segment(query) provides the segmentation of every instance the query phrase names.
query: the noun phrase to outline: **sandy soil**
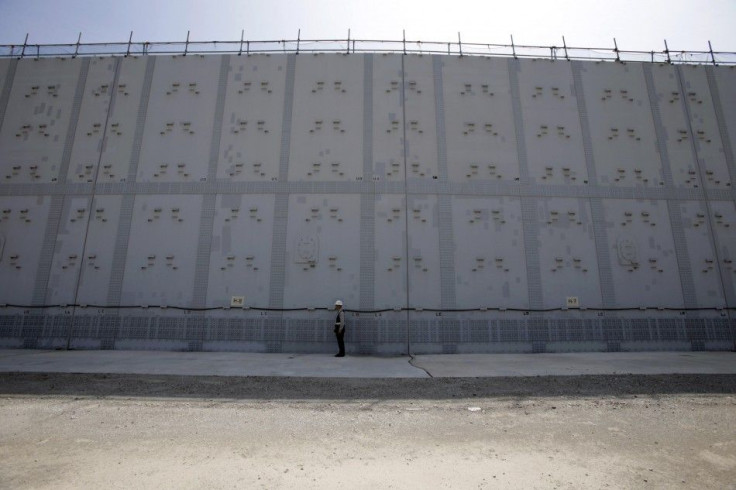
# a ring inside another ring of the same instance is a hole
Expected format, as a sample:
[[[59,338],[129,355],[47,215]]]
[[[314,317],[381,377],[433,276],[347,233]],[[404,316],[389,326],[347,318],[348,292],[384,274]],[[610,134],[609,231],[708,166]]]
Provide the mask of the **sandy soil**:
[[[80,375],[0,375],[0,488],[486,488],[736,488],[736,377],[672,377],[616,377],[530,378],[498,380],[297,380],[286,378],[199,378]]]

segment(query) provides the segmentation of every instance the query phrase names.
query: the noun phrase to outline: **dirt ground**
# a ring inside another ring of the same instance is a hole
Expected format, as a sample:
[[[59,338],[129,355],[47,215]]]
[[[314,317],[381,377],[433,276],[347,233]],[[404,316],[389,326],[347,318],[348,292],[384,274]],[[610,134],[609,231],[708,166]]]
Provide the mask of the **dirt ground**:
[[[602,376],[475,379],[359,380],[137,376],[0,374],[0,488],[653,488],[736,488],[736,376]]]

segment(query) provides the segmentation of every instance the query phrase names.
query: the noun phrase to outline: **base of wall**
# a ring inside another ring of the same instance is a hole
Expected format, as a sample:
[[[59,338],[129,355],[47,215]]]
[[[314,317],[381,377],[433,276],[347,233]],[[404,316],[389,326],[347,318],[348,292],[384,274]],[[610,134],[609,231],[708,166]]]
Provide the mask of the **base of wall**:
[[[562,342],[536,343],[514,342],[446,344],[419,343],[411,345],[410,354],[415,355],[454,354],[542,353],[673,351],[736,351],[736,345],[728,341],[722,342],[715,341],[702,343],[674,342],[627,342],[611,344],[604,342]],[[150,350],[192,352],[240,352],[265,353],[332,354],[338,350],[335,342],[310,343],[286,342],[282,343],[244,342],[193,342],[165,340],[97,339],[73,339],[69,346],[70,350]],[[13,349],[66,350],[66,339],[32,339],[0,338],[0,349]],[[346,350],[349,355],[408,355],[406,344],[354,344],[346,343]]]
[[[721,314],[673,314],[669,312],[654,312],[646,316],[636,313],[628,315],[578,311],[561,314],[486,313],[482,314],[444,314],[439,318],[432,314],[412,313],[407,324],[406,313],[386,313],[379,317],[349,316],[346,337],[348,354],[379,355],[482,353],[603,352],[632,351],[735,351],[736,322]],[[330,312],[308,313],[293,315],[272,314],[266,318],[242,312],[232,312],[224,316],[188,315],[172,312],[156,315],[133,312],[128,314],[72,315],[65,311],[43,314],[19,312],[0,316],[0,348],[55,349],[89,349],[322,353],[334,353],[337,349]]]

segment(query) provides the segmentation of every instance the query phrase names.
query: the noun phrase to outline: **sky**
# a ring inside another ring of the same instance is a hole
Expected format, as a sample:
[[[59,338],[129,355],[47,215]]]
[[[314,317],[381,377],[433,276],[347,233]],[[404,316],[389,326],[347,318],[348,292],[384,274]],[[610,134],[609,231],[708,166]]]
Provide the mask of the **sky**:
[[[620,49],[643,50],[663,50],[665,38],[671,50],[707,50],[707,41],[711,41],[715,51],[736,51],[736,0],[562,0],[550,1],[526,0],[443,2],[432,0],[33,0],[0,0],[0,44],[22,44],[27,32],[31,43],[75,43],[81,31],[83,42],[126,41],[133,30],[133,41],[184,41],[188,30],[192,41],[239,40],[243,29],[247,40],[295,39],[300,28],[302,39],[345,39],[349,28],[353,39],[401,39],[403,29],[410,40],[455,42],[460,31],[463,42],[509,44],[511,34],[517,44],[538,45],[560,45],[564,34],[568,46],[610,48],[615,37]]]

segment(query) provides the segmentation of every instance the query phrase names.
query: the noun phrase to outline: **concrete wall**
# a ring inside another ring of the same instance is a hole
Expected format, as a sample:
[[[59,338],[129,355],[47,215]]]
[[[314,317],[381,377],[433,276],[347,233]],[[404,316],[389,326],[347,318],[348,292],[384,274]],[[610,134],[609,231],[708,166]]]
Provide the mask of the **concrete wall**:
[[[410,55],[259,55],[157,56],[116,58],[0,59],[0,305],[0,346],[326,352],[333,350],[330,304],[342,298],[349,312],[348,350],[367,353],[678,349],[733,349],[736,324],[729,318],[736,303],[736,209],[731,181],[736,174],[732,142],[736,141],[736,68],[728,67]],[[243,296],[246,309],[230,307],[233,297]]]

